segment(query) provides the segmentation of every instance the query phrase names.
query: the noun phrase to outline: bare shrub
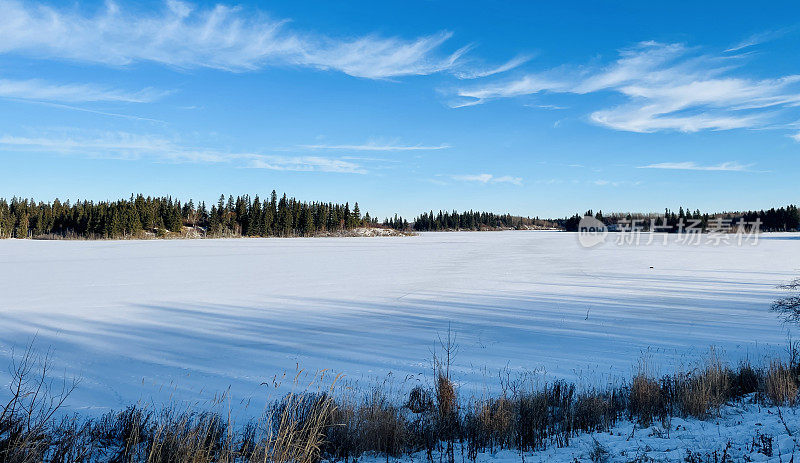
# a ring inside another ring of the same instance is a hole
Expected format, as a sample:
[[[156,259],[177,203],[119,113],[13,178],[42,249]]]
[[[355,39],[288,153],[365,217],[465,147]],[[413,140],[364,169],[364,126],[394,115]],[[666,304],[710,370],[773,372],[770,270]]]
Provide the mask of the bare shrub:
[[[426,449],[429,460],[432,459],[432,453],[435,446],[439,443],[437,424],[438,420],[438,409],[435,403],[434,397],[435,391],[431,391],[420,386],[416,386],[411,390],[405,408],[411,413],[410,430],[411,428],[409,445],[416,450]]]
[[[435,351],[433,360],[434,366],[436,406],[437,410],[436,423],[436,432],[439,441],[444,441],[446,445],[445,452],[450,463],[455,461],[454,445],[459,436],[461,428],[459,403],[455,385],[450,376],[450,369],[459,349],[457,342],[457,337],[452,331],[449,324],[446,338],[438,337],[443,354],[441,360],[437,357]]]
[[[742,361],[736,370],[730,373],[730,383],[731,389],[729,394],[733,397],[738,397],[757,392],[761,383],[763,382],[763,371],[754,368],[749,361]]]
[[[421,386],[416,386],[410,391],[406,406],[412,413],[421,414],[433,410],[434,405],[433,398],[428,390],[427,390]]]
[[[785,290],[790,294],[777,300],[772,304],[772,310],[778,313],[783,318],[785,322],[796,323],[800,323],[800,278],[797,278],[788,283],[778,286],[779,289]]]
[[[49,352],[42,356],[36,354],[33,349],[33,340],[20,357],[16,357],[12,350],[11,363],[9,368],[10,378],[8,385],[9,399],[4,405],[0,405],[0,461],[22,463],[42,461],[45,454],[53,443],[48,427],[53,417],[61,408],[68,397],[77,386],[78,381],[64,379],[57,381],[50,378],[50,361]]]

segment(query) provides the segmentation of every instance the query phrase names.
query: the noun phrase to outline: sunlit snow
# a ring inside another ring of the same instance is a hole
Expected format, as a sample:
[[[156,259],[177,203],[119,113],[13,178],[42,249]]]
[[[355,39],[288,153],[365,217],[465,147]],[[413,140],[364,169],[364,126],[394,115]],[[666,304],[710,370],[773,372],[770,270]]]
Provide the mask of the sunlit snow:
[[[0,354],[4,365],[14,349],[19,353],[33,338],[38,351],[52,350],[53,376],[77,376],[83,380],[69,404],[74,407],[119,408],[135,401],[204,400],[228,388],[235,401],[262,398],[272,377],[283,372],[329,370],[359,381],[381,381],[389,375],[401,383],[429,378],[432,352],[450,324],[459,344],[454,370],[463,390],[476,391],[496,385],[498,371],[537,371],[547,378],[566,378],[584,383],[626,378],[639,360],[646,357],[651,368],[670,371],[692,363],[715,345],[731,363],[746,357],[755,360],[784,348],[788,331],[768,308],[781,291],[774,286],[796,276],[800,266],[800,237],[794,234],[763,235],[757,246],[663,245],[618,246],[610,243],[595,249],[581,249],[573,233],[532,232],[428,233],[412,237],[144,241],[58,241],[0,240]],[[0,382],[6,383],[7,371],[1,371]]]

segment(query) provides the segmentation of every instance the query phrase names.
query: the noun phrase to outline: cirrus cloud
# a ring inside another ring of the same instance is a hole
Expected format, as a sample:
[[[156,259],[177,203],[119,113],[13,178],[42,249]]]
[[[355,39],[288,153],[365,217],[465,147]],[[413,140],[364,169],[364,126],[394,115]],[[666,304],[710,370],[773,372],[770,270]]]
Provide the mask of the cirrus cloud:
[[[103,131],[79,131],[75,133],[49,133],[32,137],[9,135],[0,136],[0,151],[29,152],[131,160],[148,159],[154,162],[170,163],[222,164],[245,168],[265,169],[281,171],[367,174],[366,168],[359,164],[348,159],[317,156],[296,156],[256,153],[186,146],[164,137],[156,135]]]
[[[734,161],[730,162],[725,162],[713,165],[700,165],[694,162],[688,161],[686,162],[665,162],[652,164],[636,167],[642,169],[655,169],[678,170],[707,171],[726,171],[739,172],[748,171],[753,164],[744,165]]]
[[[492,174],[484,173],[479,174],[453,175],[448,176],[454,180],[458,181],[479,183],[486,184],[491,184],[506,183],[513,184],[518,186],[522,184],[522,178],[506,175],[500,176],[496,176]]]
[[[584,67],[564,66],[510,80],[497,81],[458,89],[452,106],[459,107],[481,104],[493,99],[510,98],[543,93],[584,95],[605,92],[618,95],[622,100],[620,104],[591,112],[588,117],[594,123],[617,130],[643,133],[670,130],[685,132],[747,128],[785,127],[779,121],[779,112],[796,112],[800,101],[800,75],[788,75],[770,79],[756,79],[742,75],[743,57],[734,55],[715,56],[681,44],[666,44],[654,42],[643,42],[619,52],[619,57],[613,63],[597,67]]]
[[[307,67],[325,70],[336,70],[352,76],[377,79],[414,75],[426,75],[454,69],[467,47],[447,53],[440,50],[453,34],[445,31],[410,39],[372,35],[345,39],[289,29],[286,21],[240,7],[218,4],[210,9],[175,0],[168,0],[160,10],[153,13],[144,13],[109,2],[97,12],[89,12],[74,8],[57,8],[34,2],[22,2],[15,0],[0,0],[3,19],[0,23],[0,53],[15,53],[38,58],[51,58],[115,66],[125,66],[138,62],[153,62],[178,68],[210,68],[238,72],[255,70],[274,65]]]
[[[112,102],[141,103],[152,102],[167,93],[148,89],[132,92],[124,91],[91,84],[57,84],[38,79],[20,80],[0,79],[0,97],[42,101],[79,102]]]
[[[432,151],[448,149],[452,146],[447,144],[433,145],[413,145],[391,144],[368,142],[370,143],[358,144],[327,144],[299,145],[298,147],[302,149],[319,150],[336,150],[359,151]]]

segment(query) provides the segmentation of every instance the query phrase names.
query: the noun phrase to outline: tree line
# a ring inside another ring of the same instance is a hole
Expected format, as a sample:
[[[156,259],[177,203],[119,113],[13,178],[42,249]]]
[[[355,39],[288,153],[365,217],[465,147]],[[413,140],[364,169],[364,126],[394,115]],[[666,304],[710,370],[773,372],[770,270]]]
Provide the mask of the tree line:
[[[433,211],[422,214],[415,218],[411,227],[416,231],[472,230],[499,229],[549,228],[555,225],[549,221],[535,218],[516,216],[509,214],[497,214],[490,212],[469,211],[459,212],[455,210],[449,212],[440,210],[436,215]],[[405,227],[410,226],[405,221]],[[395,221],[395,226],[399,222]]]
[[[556,222],[566,231],[577,231],[580,220],[584,216],[593,216],[606,225],[631,225],[632,221],[637,221],[636,225],[643,231],[650,231],[651,226],[656,225],[656,231],[667,232],[678,232],[682,224],[685,228],[693,223],[695,228],[705,231],[711,226],[716,226],[720,219],[732,227],[736,227],[739,222],[743,221],[748,227],[757,222],[761,231],[795,231],[800,230],[800,213],[797,206],[791,204],[785,207],[764,210],[714,213],[703,213],[698,209],[693,210],[681,207],[677,212],[666,208],[664,214],[624,213],[616,213],[605,215],[600,211],[594,214],[592,210],[587,211],[583,216],[577,214]]]
[[[220,196],[219,201],[208,208],[205,202],[195,203],[191,200],[183,203],[170,197],[131,196],[129,200],[61,202],[58,198],[51,202],[37,202],[33,199],[13,198],[9,201],[0,197],[0,238],[27,238],[46,237],[55,238],[112,239],[154,236],[162,237],[184,231],[185,226],[208,237],[269,236],[310,236],[321,233],[342,231],[364,226],[377,225],[377,221],[367,213],[362,216],[357,202],[351,209],[349,203],[303,202],[284,194],[279,198],[274,189],[269,197],[263,200],[257,196]]]
[[[171,197],[153,197],[140,194],[116,201],[38,202],[34,200],[14,197],[10,201],[0,197],[0,238],[54,238],[109,239],[170,236],[186,231],[208,237],[269,237],[311,236],[323,233],[334,233],[365,226],[381,226],[406,231],[432,231],[553,228],[576,231],[583,215],[593,216],[607,225],[631,224],[635,219],[639,228],[646,231],[656,224],[657,231],[674,232],[692,223],[695,228],[706,230],[721,218],[734,227],[741,219],[748,224],[759,222],[761,231],[795,231],[800,229],[800,214],[796,205],[757,211],[708,213],[681,207],[677,212],[666,208],[663,214],[586,212],[561,219],[551,220],[475,211],[433,211],[422,213],[411,221],[397,215],[386,219],[379,225],[378,220],[367,213],[362,216],[357,202],[351,208],[349,203],[304,202],[283,194],[280,198],[274,190],[267,199],[246,195],[237,197],[221,195],[216,204],[182,202]]]

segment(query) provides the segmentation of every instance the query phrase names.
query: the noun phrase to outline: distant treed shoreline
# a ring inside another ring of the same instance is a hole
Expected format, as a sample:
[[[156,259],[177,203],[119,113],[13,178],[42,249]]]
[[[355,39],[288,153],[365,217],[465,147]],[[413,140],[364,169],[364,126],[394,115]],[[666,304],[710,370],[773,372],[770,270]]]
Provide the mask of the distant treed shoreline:
[[[560,228],[557,221],[526,217],[516,216],[509,214],[496,214],[491,212],[469,211],[459,212],[454,210],[450,212],[440,210],[436,215],[433,211],[419,215],[411,224],[401,218],[389,219],[383,223],[395,229],[411,229],[415,231],[447,231],[472,230],[523,229],[549,229]]]
[[[357,201],[353,206],[328,202],[304,202],[283,194],[280,198],[274,190],[267,199],[246,195],[237,197],[221,195],[217,203],[209,207],[203,202],[196,204],[191,200],[184,203],[171,197],[151,197],[140,194],[116,201],[38,202],[32,199],[14,198],[7,200],[0,197],[0,238],[87,239],[260,237],[291,237],[345,234],[355,229],[383,227],[404,232],[419,231],[497,230],[508,229],[526,230],[549,229],[577,231],[581,217],[589,215],[614,228],[635,225],[639,230],[672,232],[690,224],[704,231],[722,222],[734,226],[740,221],[750,224],[758,222],[761,231],[797,231],[800,227],[800,215],[795,205],[758,211],[713,213],[703,213],[682,208],[677,212],[666,209],[664,214],[616,213],[607,215],[589,210],[583,216],[578,214],[561,219],[543,219],[475,211],[432,211],[420,214],[411,222],[397,215],[380,222],[368,213],[362,215]]]
[[[795,205],[789,205],[784,207],[765,210],[712,213],[703,213],[699,210],[692,211],[681,206],[677,212],[666,208],[663,214],[617,213],[605,215],[600,211],[594,214],[591,209],[582,216],[578,214],[558,222],[560,227],[567,231],[578,231],[580,221],[583,216],[592,216],[607,226],[613,226],[618,231],[631,230],[664,232],[668,233],[679,232],[690,227],[702,231],[718,228],[722,231],[734,229],[740,224],[748,228],[754,227],[756,223],[759,231],[779,232],[800,230],[800,213]]]
[[[182,203],[169,197],[131,196],[129,200],[91,202],[93,201],[61,202],[57,199],[48,203],[25,199],[14,198],[10,201],[0,198],[0,238],[37,238],[116,239],[158,237],[173,237],[312,236],[319,233],[344,231],[366,226],[377,226],[377,221],[367,213],[362,217],[357,203],[352,207],[347,203],[303,202],[285,195],[279,198],[274,190],[268,199],[262,200],[257,196],[220,197],[217,203],[208,208],[204,202],[195,205],[192,200]]]

